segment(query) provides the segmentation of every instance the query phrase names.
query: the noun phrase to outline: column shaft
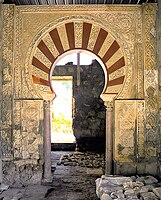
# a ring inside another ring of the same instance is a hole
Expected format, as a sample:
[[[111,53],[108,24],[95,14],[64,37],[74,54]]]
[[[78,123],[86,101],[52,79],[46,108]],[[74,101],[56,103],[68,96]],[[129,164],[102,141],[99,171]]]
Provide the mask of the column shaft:
[[[50,101],[44,101],[44,181],[46,182],[50,182],[52,180],[51,171],[51,120],[50,105]]]
[[[105,175],[111,175],[113,170],[113,142],[112,127],[112,109],[109,110],[107,107],[106,112],[106,159],[105,163],[106,161],[105,170]]]

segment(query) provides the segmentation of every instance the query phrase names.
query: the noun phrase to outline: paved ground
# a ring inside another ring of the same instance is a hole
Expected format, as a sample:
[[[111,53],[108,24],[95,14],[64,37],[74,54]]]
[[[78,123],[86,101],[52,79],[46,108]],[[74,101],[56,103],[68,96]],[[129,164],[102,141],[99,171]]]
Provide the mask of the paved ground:
[[[53,178],[53,182],[49,184],[30,186],[20,189],[15,188],[11,189],[9,189],[0,195],[0,199],[7,200],[19,200],[17,199],[26,200],[80,200],[98,200],[97,196],[96,195],[95,182],[96,178],[101,176],[102,172],[102,170],[76,166],[69,166],[59,165],[55,164],[60,160],[60,157],[69,152],[52,152],[52,162]]]

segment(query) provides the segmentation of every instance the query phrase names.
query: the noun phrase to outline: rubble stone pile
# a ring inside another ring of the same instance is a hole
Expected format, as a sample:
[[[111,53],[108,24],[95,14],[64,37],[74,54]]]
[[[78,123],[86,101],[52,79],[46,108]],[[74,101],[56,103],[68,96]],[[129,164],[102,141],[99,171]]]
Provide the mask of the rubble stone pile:
[[[66,166],[68,165],[71,166],[78,166],[92,168],[104,168],[105,165],[104,156],[105,155],[93,153],[74,152],[75,153],[71,153],[63,155],[63,157],[61,157],[59,162],[56,164],[60,165],[62,164]]]
[[[156,200],[161,199],[161,182],[160,182],[154,177],[149,175],[147,176],[134,176],[130,177],[120,176],[108,176],[102,175],[102,177],[97,179],[96,180],[96,191],[97,197],[101,200],[151,200]]]

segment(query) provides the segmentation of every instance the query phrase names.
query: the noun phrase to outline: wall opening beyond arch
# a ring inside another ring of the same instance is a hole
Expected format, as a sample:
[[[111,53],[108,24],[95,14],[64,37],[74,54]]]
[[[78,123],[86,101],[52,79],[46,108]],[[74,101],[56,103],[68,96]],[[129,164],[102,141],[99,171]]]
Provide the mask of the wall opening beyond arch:
[[[84,151],[95,151],[104,153],[105,145],[105,109],[104,104],[100,96],[105,84],[105,79],[104,72],[101,66],[97,60],[87,54],[76,52],[78,53],[71,54],[70,58],[64,57],[54,68],[52,74],[53,80],[58,78],[63,80],[72,78],[73,82],[72,87],[73,91],[72,104],[72,129],[74,136],[76,139],[76,146],[77,150]],[[68,110],[67,105],[59,105],[64,109]],[[56,97],[53,102],[57,100],[57,91],[53,91],[56,93]],[[63,59],[65,61],[63,64]],[[61,101],[58,102],[61,104]],[[50,134],[54,134],[53,132]],[[54,116],[54,109],[53,114]]]

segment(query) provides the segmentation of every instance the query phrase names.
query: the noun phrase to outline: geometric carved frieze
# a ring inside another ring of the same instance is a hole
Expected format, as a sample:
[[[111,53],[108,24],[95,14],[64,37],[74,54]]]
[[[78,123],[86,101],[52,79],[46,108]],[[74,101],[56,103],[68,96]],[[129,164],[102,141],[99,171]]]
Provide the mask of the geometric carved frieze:
[[[116,100],[115,103],[115,134],[114,139],[115,137],[115,142],[114,147],[115,145],[114,155],[115,153],[114,159],[119,162],[134,162],[136,158],[135,151],[135,143],[136,131],[135,133],[136,127],[136,102],[135,100]]]
[[[145,146],[144,125],[145,108],[145,104],[144,100],[116,100],[115,103],[115,130],[114,159],[119,162],[137,162],[138,159],[146,157],[145,156],[144,150]]]
[[[143,33],[144,41],[143,46],[144,44],[144,90],[146,109],[146,114],[145,118],[146,124],[145,123],[146,129],[145,137],[146,139],[145,148],[145,152],[146,160],[148,160],[152,159],[157,156],[157,151],[160,152],[159,146],[158,143],[158,119],[158,108],[159,110],[158,101],[158,72],[156,62],[156,33],[155,29],[156,15],[156,4],[146,4],[144,5],[143,6],[143,28],[144,32]]]
[[[42,134],[43,108],[43,104],[42,100],[15,100],[14,103],[14,115],[13,136],[13,140],[14,158],[16,159],[20,158],[27,159],[40,159],[40,155],[42,150],[42,142],[43,144],[42,138]]]
[[[22,143],[22,157],[25,159],[31,158],[34,159],[40,159],[40,155],[43,142],[42,137],[42,130],[43,110],[43,104],[42,100],[25,100],[21,102],[22,104],[22,128],[21,132],[22,136],[21,145]]]
[[[137,106],[136,104],[137,108],[137,152],[138,156],[137,156],[139,160],[143,159],[145,156],[145,141],[144,143],[145,139],[145,101],[143,100],[137,100]]]
[[[14,6],[12,5],[7,5],[2,7],[3,21],[3,33],[2,40],[3,38],[2,49],[2,100],[2,104],[1,106],[2,112],[1,121],[2,119],[1,132],[1,144],[2,158],[12,158],[13,156],[12,141],[13,134],[12,129],[12,104],[13,90],[12,86],[13,76],[13,52],[14,32]]]

